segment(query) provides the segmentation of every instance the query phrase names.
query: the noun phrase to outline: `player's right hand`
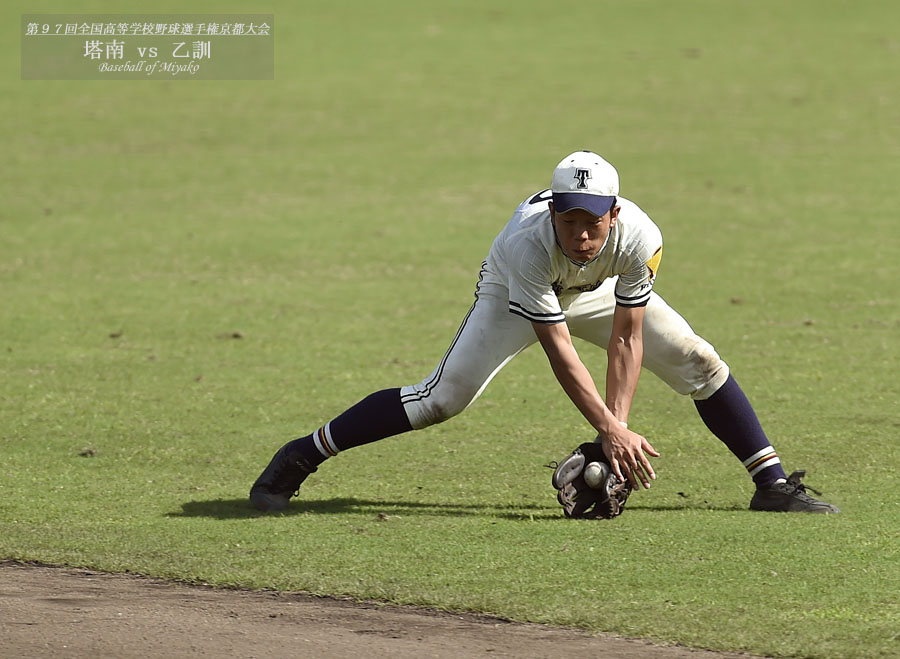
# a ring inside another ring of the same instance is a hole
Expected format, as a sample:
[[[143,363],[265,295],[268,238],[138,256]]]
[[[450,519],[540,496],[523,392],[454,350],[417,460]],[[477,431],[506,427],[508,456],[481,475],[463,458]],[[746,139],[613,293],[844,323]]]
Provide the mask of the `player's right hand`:
[[[657,457],[660,455],[652,446],[647,439],[623,426],[614,429],[607,435],[600,437],[602,446],[615,474],[621,479],[629,481],[635,489],[639,489],[641,484],[649,490],[650,480],[654,480],[656,476],[647,456]]]

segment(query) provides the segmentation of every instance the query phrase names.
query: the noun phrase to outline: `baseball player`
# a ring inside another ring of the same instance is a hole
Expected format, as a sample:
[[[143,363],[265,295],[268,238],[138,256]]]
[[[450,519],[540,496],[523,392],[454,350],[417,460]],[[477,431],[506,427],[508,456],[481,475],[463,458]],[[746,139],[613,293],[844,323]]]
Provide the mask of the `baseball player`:
[[[480,271],[473,304],[439,364],[421,383],[375,392],[307,436],[286,443],[275,455],[249,491],[252,504],[261,511],[281,510],[323,461],[351,448],[446,421],[471,405],[501,368],[528,346],[539,342],[561,387],[597,433],[598,455],[609,467],[610,478],[631,488],[649,487],[656,475],[649,458],[660,456],[648,440],[628,427],[628,418],[642,365],[679,393],[690,396],[705,424],[741,462],[757,486],[749,507],[754,510],[838,513],[838,508],[808,495],[799,470],[788,478],[749,401],[716,350],[652,289],[664,252],[659,228],[635,203],[619,196],[619,177],[615,168],[594,152],[578,151],[564,158],[553,171],[551,187],[525,199],[494,241]],[[606,397],[602,398],[592,377],[573,346],[572,335],[607,350]]]

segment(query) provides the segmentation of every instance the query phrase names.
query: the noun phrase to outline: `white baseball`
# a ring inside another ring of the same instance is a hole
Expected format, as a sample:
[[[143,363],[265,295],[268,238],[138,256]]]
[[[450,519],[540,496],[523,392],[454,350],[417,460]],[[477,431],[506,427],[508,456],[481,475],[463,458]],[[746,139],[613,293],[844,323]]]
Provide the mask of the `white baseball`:
[[[583,472],[583,477],[587,485],[593,489],[597,489],[601,488],[608,474],[608,467],[604,464],[595,461],[586,465]]]

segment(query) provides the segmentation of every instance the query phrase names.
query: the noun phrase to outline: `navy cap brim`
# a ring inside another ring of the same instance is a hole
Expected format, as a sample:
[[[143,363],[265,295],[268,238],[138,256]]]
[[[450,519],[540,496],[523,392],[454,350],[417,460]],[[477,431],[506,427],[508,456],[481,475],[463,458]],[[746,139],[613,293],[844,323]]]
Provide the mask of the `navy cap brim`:
[[[552,195],[555,212],[560,213],[564,213],[574,209],[583,209],[599,217],[605,215],[611,208],[616,199],[616,196],[602,196],[580,193],[569,192],[561,193],[554,192]]]

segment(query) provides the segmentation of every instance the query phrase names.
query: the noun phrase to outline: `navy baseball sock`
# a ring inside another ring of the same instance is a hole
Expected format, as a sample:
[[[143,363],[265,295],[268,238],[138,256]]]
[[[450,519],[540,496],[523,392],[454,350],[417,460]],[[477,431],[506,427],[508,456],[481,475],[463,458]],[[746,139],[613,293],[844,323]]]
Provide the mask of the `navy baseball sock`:
[[[733,376],[730,375],[725,384],[708,399],[695,401],[698,412],[706,425],[713,434],[720,439],[745,466],[758,487],[767,487],[777,480],[786,478],[778,456],[765,434],[749,401]]]
[[[400,400],[400,390],[396,388],[379,391],[368,396],[310,435],[294,440],[292,443],[312,465],[316,466],[341,451],[412,430],[408,417]]]

